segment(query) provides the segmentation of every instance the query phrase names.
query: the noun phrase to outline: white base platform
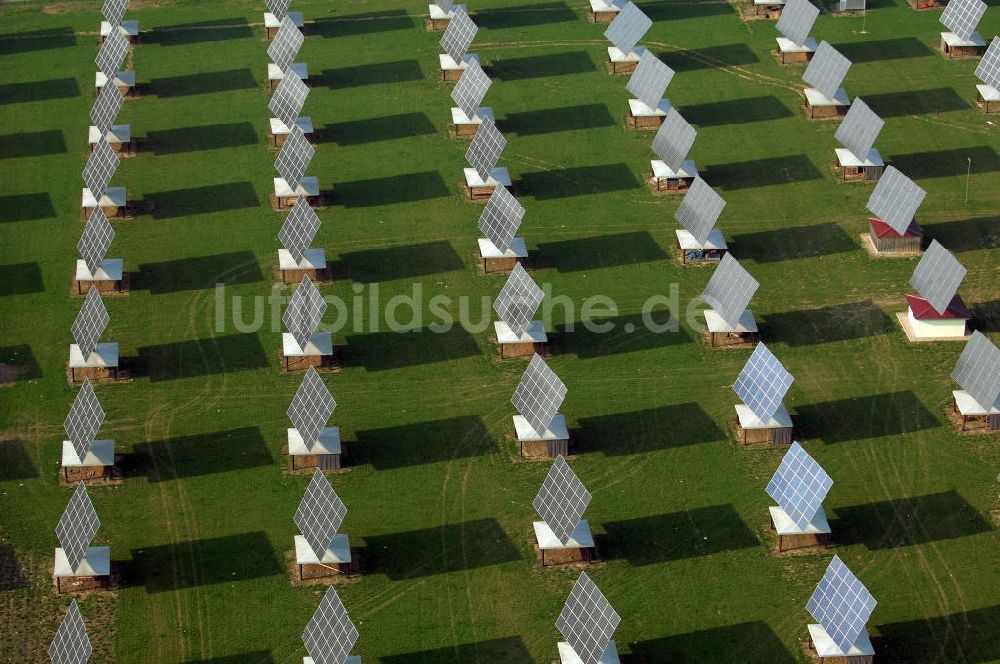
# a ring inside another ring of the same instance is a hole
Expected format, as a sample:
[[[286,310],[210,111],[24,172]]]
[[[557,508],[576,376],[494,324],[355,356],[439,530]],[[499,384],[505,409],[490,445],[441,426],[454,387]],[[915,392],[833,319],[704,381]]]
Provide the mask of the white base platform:
[[[282,81],[284,77],[284,73],[278,65],[273,63],[267,63],[268,82]],[[298,77],[304,81],[308,80],[308,63],[293,63],[292,70]]]
[[[327,265],[325,254],[325,250],[321,248],[312,248],[305,250],[302,261],[296,262],[290,252],[285,249],[277,249],[280,270],[306,270],[311,269],[320,270],[324,270]]]
[[[694,160],[687,160],[683,161],[679,170],[675,171],[672,169],[661,160],[650,160],[653,177],[658,180],[665,179],[679,179],[696,178],[699,174]]]
[[[618,2],[608,2],[605,0],[590,0],[591,11],[595,13],[618,13],[621,11],[621,7]]]
[[[269,121],[270,134],[274,136],[289,135],[290,129],[280,119],[271,117]],[[309,135],[314,133],[314,128],[311,116],[301,116],[296,119],[295,124],[300,127],[304,134]]]
[[[305,349],[301,349],[291,333],[285,332],[282,335],[283,356],[288,357],[319,356],[333,355],[333,346],[332,335],[328,332],[317,332],[312,335]]]
[[[613,46],[608,46],[607,50],[610,62],[615,63],[622,63],[637,62],[640,60],[641,56],[646,50],[646,48],[641,46],[636,46],[632,51],[627,54],[617,47]]]
[[[273,13],[265,12],[263,15],[264,24],[267,29],[279,29],[281,26],[282,20],[276,17]],[[301,29],[304,25],[303,13],[299,12],[291,12],[291,11],[286,14],[292,21],[295,26]]]
[[[90,451],[85,456],[83,460],[79,458],[71,441],[64,440],[62,445],[61,464],[62,468],[76,467],[114,466],[115,441],[110,439],[100,439],[92,442]]]
[[[108,143],[115,144],[131,143],[131,124],[122,124],[120,125],[114,125],[106,132],[105,137]],[[101,138],[99,129],[95,125],[90,125],[88,129],[88,144],[93,145],[97,144]]]
[[[565,418],[562,414],[556,414],[546,430],[540,437],[522,415],[514,415],[513,420],[518,441],[523,442],[550,440],[568,440],[569,436],[568,429],[566,425]]]
[[[97,577],[110,575],[110,547],[106,546],[98,547],[89,547],[85,557],[75,571],[71,568],[65,551],[61,547],[55,548],[54,561],[54,577]]]
[[[742,314],[735,328],[731,326],[713,309],[708,309],[704,311],[706,325],[709,331],[713,333],[755,333],[759,331],[752,310],[748,308]]]
[[[511,329],[508,324],[502,321],[497,321],[493,323],[498,344],[533,343],[546,343],[548,340],[543,321],[535,320],[530,322],[525,330],[520,335],[516,335]]]
[[[740,427],[745,430],[764,429],[787,428],[792,427],[792,421],[784,405],[780,405],[770,421],[766,423],[762,421],[753,413],[749,407],[744,404],[737,404],[735,407]]]
[[[796,44],[791,40],[784,37],[777,37],[776,40],[778,47],[780,53],[814,53],[817,47],[817,42],[812,37],[808,37],[803,44]]]
[[[461,108],[455,107],[451,107],[451,114],[452,124],[457,125],[480,125],[484,120],[489,119],[495,123],[495,116],[492,107],[477,107],[473,117],[469,118]]]
[[[69,365],[71,369],[94,368],[114,368],[118,367],[119,359],[119,346],[118,342],[97,343],[94,350],[86,360],[78,344],[70,344],[69,349]]]
[[[428,6],[429,18],[434,21],[449,20],[454,17],[456,10],[460,9],[467,12],[467,5],[463,4],[454,4],[451,9],[446,12],[441,9],[437,4],[429,4]]]
[[[977,84],[976,87],[980,96],[984,101],[991,102],[1000,102],[1000,90],[986,84]]]
[[[671,108],[671,104],[668,98],[663,98],[655,109],[638,99],[628,99],[629,108],[629,112],[632,117],[651,117],[656,116],[663,117],[667,115]]]
[[[320,191],[318,183],[318,178],[315,176],[304,176],[300,181],[299,186],[293,191],[283,178],[277,177],[273,178],[274,192],[275,196],[282,198],[301,196],[314,197],[319,195]]]
[[[301,565],[312,564],[339,564],[351,562],[351,552],[349,542],[349,536],[345,534],[336,534],[333,539],[329,548],[325,551],[321,561],[315,554],[304,536],[300,535],[294,536],[294,544],[297,564]]]
[[[822,658],[831,657],[858,656],[874,656],[875,652],[873,648],[867,631],[861,633],[856,641],[846,653],[837,645],[822,626],[817,624],[808,624],[808,629],[811,641],[815,648],[818,656]]]
[[[704,243],[699,243],[691,233],[685,229],[676,229],[675,233],[679,247],[684,251],[703,250],[728,250],[728,246],[720,229],[713,229]]]
[[[971,47],[982,48],[986,47],[986,42],[978,32],[973,32],[969,39],[963,39],[952,32],[940,32],[941,40],[950,48],[960,47],[961,48],[967,48]]]
[[[805,89],[804,93],[808,104],[813,107],[830,106],[850,106],[850,99],[844,88],[839,88],[833,98],[829,98],[818,90],[810,87]]]
[[[91,274],[85,261],[81,259],[76,260],[75,279],[77,282],[98,281],[120,281],[123,277],[123,259],[111,258],[113,259],[104,259],[94,274]]]
[[[130,70],[128,71],[122,71],[118,72],[114,79],[114,84],[119,87],[135,88],[136,75],[135,71]],[[95,87],[99,89],[104,87],[107,83],[107,76],[102,72],[99,71],[95,73]]]
[[[859,159],[849,150],[845,148],[835,148],[835,153],[840,167],[884,167],[884,162],[879,152],[876,148],[872,148],[869,152],[866,159],[863,161]]]
[[[464,174],[465,182],[468,187],[485,187],[489,186],[493,187],[500,186],[510,187],[512,183],[507,167],[498,167],[493,169],[489,178],[484,181],[474,168],[463,168]]]
[[[558,642],[557,645],[559,656],[560,664],[583,664],[583,660],[581,659],[567,642]],[[620,659],[617,650],[615,641],[611,640],[598,662],[598,664],[620,664]]]
[[[125,187],[108,187],[101,198],[100,205],[102,208],[111,207],[123,207],[127,205],[127,191]],[[81,206],[84,208],[97,208],[97,201],[89,189],[85,187],[82,189]]]
[[[474,61],[479,63],[479,56],[475,53],[467,53],[461,62],[456,62],[449,54],[439,54],[439,63],[441,71],[448,71],[463,70],[467,69],[470,63]]]
[[[341,439],[339,427],[325,427],[320,432],[319,439],[313,445],[311,450],[307,448],[301,435],[296,428],[287,428],[287,435],[288,453],[292,456],[327,455],[341,454]]]
[[[954,400],[960,414],[964,416],[977,416],[996,415],[1000,414],[1000,396],[996,401],[988,410],[977,402],[969,393],[963,390],[956,390],[952,392]]]
[[[139,32],[139,21],[135,20],[122,20],[119,25],[119,29],[125,33],[128,37],[133,38],[138,36]],[[108,21],[102,21],[100,25],[100,37],[105,38],[111,34],[112,26]]]
[[[831,530],[825,512],[822,506],[810,522],[805,529],[800,529],[796,523],[791,519],[783,509],[777,506],[770,506],[769,509],[771,520],[774,525],[776,533],[781,536],[804,535],[829,534]]]
[[[551,550],[572,549],[593,548],[595,545],[588,519],[581,519],[575,528],[566,544],[562,544],[549,526],[543,521],[533,521],[533,527],[537,543],[540,550]]]
[[[490,239],[482,238],[478,238],[478,244],[481,257],[494,259],[507,258],[514,258],[519,259],[528,257],[526,243],[523,237],[513,237],[506,252],[501,252]]]
[[[344,664],[362,664],[362,660],[361,656],[349,656],[344,660]],[[302,664],[314,664],[313,658],[306,656],[303,660]]]

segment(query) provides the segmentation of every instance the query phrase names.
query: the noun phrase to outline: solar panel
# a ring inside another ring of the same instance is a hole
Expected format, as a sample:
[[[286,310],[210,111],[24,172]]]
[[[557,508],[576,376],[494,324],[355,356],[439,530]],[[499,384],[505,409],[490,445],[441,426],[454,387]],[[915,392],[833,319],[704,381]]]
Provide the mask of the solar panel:
[[[269,102],[269,108],[286,127],[292,127],[303,107],[309,92],[308,86],[292,71],[287,71],[276,89]]]
[[[300,349],[304,349],[318,326],[327,308],[327,304],[313,282],[306,275],[290,299],[282,320],[294,338]]]
[[[129,0],[105,0],[102,7],[102,14],[107,21],[114,27],[120,25],[122,19],[130,4]]]
[[[321,471],[318,467],[313,475],[293,519],[316,556],[321,561],[330,546],[342,523],[347,511],[346,507]]]
[[[767,493],[795,523],[800,530],[805,530],[819,511],[833,481],[825,471],[802,447],[798,442],[793,442],[766,488]]]
[[[77,315],[71,328],[72,335],[86,360],[96,347],[97,342],[109,322],[110,318],[97,288],[91,288],[86,295],[83,305]]]
[[[302,639],[307,651],[315,664],[343,664],[350,653],[359,635],[335,589],[331,585],[326,592],[316,611],[303,632]]]
[[[704,244],[726,205],[726,201],[714,191],[708,183],[699,176],[695,178],[691,186],[685,195],[675,214],[675,219],[694,236],[695,240],[700,244]]]
[[[731,328],[736,328],[747,306],[760,284],[730,253],[726,253],[721,260],[700,297],[708,303],[723,319]]]
[[[301,126],[293,124],[287,137],[275,161],[275,166],[281,176],[293,191],[297,189],[315,153],[315,149],[306,138]]]
[[[300,197],[286,218],[279,232],[278,237],[284,247],[291,255],[298,265],[304,257],[305,252],[309,247],[321,224],[319,217],[309,204],[305,197]]]
[[[821,41],[803,75],[803,80],[815,88],[830,100],[835,97],[851,65],[850,61],[826,41]]]
[[[108,142],[105,136],[101,136],[89,157],[82,174],[85,184],[98,203],[105,193],[108,185],[119,165],[120,160]]]
[[[899,234],[903,234],[913,221],[916,213],[926,195],[925,191],[897,169],[892,166],[888,166],[883,173],[872,193],[867,204],[867,209],[879,218],[887,223]]]
[[[836,133],[834,137],[860,161],[864,161],[867,157],[884,125],[884,121],[859,97],[856,97]]]
[[[110,130],[124,103],[124,97],[117,85],[105,85],[101,89],[92,108],[90,115],[91,120],[98,129],[102,137]]]
[[[760,343],[755,349],[740,374],[733,388],[746,406],[764,423],[769,422],[781,405],[783,399],[794,379],[764,344]]]
[[[695,140],[697,133],[694,127],[687,122],[675,108],[670,108],[666,115],[653,140],[651,147],[653,151],[665,164],[669,168],[676,173],[680,170]]]
[[[451,97],[468,118],[473,118],[478,108],[491,86],[491,80],[477,61],[472,61],[467,67],[452,91]]]
[[[497,128],[492,119],[484,118],[467,150],[466,155],[467,160],[483,181],[488,180],[499,159],[506,145],[506,140]]]
[[[281,20],[286,16],[291,0],[264,0],[269,13],[273,14],[277,19]]]
[[[464,8],[458,7],[455,11],[440,41],[440,47],[458,64],[462,62],[477,32],[478,28]]]
[[[933,240],[914,270],[909,283],[921,296],[927,300],[938,314],[943,314],[950,304],[967,272],[966,268],[943,246],[937,240]]]
[[[542,290],[534,281],[518,261],[494,303],[493,308],[514,334],[520,336],[529,324],[544,296]]]
[[[950,376],[987,412],[1000,397],[1000,349],[979,331],[975,331],[966,345]]]
[[[633,94],[648,107],[656,109],[663,98],[666,90],[675,73],[670,67],[662,62],[650,50],[644,50],[627,84],[627,90]]]
[[[129,38],[120,30],[112,30],[101,46],[96,59],[97,69],[107,77],[106,86],[111,85],[118,74],[130,47]]]
[[[439,9],[446,14],[451,10],[454,5],[454,0],[437,0],[435,4],[437,5]]]
[[[994,37],[977,67],[975,71],[976,77],[995,89],[1000,91],[1000,38]]]
[[[815,21],[819,13],[819,9],[808,0],[788,0],[784,5],[776,27],[781,34],[795,44],[801,46],[808,38]]]
[[[584,664],[597,664],[605,651],[616,628],[620,622],[620,617],[599,589],[584,571],[576,582],[556,622],[557,628]]]
[[[807,610],[819,622],[843,653],[847,654],[861,633],[865,630],[865,625],[877,603],[865,586],[855,577],[839,557],[835,555],[807,604]]]
[[[89,452],[96,435],[105,419],[105,413],[93,389],[89,380],[85,378],[80,390],[76,396],[64,422],[64,429],[77,455],[78,459],[83,460]]]
[[[539,437],[547,430],[562,403],[567,391],[566,386],[546,364],[539,355],[535,354],[524,372],[512,397],[511,402]]]
[[[478,222],[478,227],[500,252],[507,252],[526,211],[506,187],[496,187],[493,191]]]
[[[592,496],[570,467],[563,457],[559,455],[550,469],[533,502],[533,506],[562,544],[566,545],[591,500]]]
[[[95,275],[106,255],[107,250],[115,237],[115,232],[102,208],[98,206],[91,213],[77,246],[78,252],[84,261],[91,276]]]
[[[78,607],[77,601],[73,599],[68,610],[55,635],[48,650],[49,661],[53,664],[85,664],[90,659],[93,649],[87,633],[85,624]]]
[[[639,42],[652,25],[652,20],[636,5],[632,2],[628,2],[620,11],[604,32],[604,36],[616,47],[626,55],[632,53]]]
[[[966,40],[970,39],[987,8],[987,4],[981,0],[949,0],[940,18],[940,22],[961,39]]]
[[[267,52],[273,62],[285,73],[289,72],[300,49],[304,42],[304,36],[295,23],[289,16],[285,15],[281,20],[281,26],[268,47]]]
[[[89,547],[100,526],[100,521],[87,492],[85,482],[81,481],[78,485],[59,521],[55,530],[60,545],[67,557],[71,570],[75,573],[86,556]]]
[[[314,368],[309,367],[287,411],[287,415],[292,422],[306,447],[310,451],[319,439],[321,432],[329,420],[337,405],[334,398]]]

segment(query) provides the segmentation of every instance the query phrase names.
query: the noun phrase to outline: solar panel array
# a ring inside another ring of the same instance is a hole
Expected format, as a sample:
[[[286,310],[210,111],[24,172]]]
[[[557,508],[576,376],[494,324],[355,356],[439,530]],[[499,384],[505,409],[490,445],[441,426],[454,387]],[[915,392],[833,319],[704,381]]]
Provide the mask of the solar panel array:
[[[57,525],[55,531],[59,542],[68,560],[71,570],[75,573],[86,556],[89,547],[100,527],[100,521],[87,492],[85,482],[80,482],[77,487]]]
[[[916,267],[909,282],[911,286],[917,290],[921,297],[925,298],[938,314],[943,314],[950,304],[967,272],[966,268],[943,246],[937,240],[933,240]]]
[[[306,138],[302,129],[298,124],[293,124],[287,137],[275,161],[275,167],[286,183],[293,191],[297,190],[308,166],[315,154],[315,149]]]
[[[586,573],[581,573],[570,594],[556,622],[556,627],[584,664],[597,664],[605,651],[615,630],[620,622],[620,617],[597,586],[590,579]]]
[[[826,631],[843,653],[847,654],[865,628],[866,623],[877,603],[865,586],[856,578],[839,557],[835,555],[807,604],[807,609]]]
[[[500,252],[507,252],[526,211],[506,187],[496,187],[493,191],[478,222],[478,227]]]
[[[978,24],[987,8],[987,4],[981,0],[949,0],[940,18],[941,23],[962,40],[969,40],[975,32]]]
[[[454,0],[437,0],[436,4],[442,12],[446,14],[451,11],[451,10],[454,5]]]
[[[358,638],[359,634],[333,586],[329,587],[303,633],[302,640],[314,664],[344,664]]]
[[[124,97],[117,85],[105,85],[101,89],[92,108],[90,115],[91,120],[98,129],[101,136],[105,135],[112,127],[124,103]]]
[[[883,173],[872,193],[867,204],[867,209],[879,218],[887,223],[899,234],[903,234],[914,220],[915,215],[927,194],[924,190],[893,166],[888,166]]]
[[[562,544],[567,544],[591,500],[592,496],[565,460],[560,454],[551,467],[533,502],[533,506]]]
[[[511,402],[528,423],[538,436],[542,436],[548,428],[559,409],[567,392],[566,386],[536,352],[533,356],[521,378],[512,397]]]
[[[291,18],[286,15],[281,20],[281,26],[268,47],[267,52],[273,62],[286,74],[291,70],[295,59],[304,41],[304,36]]]
[[[287,127],[291,128],[294,124],[300,113],[309,94],[309,87],[291,70],[284,75],[269,102],[269,108],[280,121]]]
[[[499,159],[506,145],[506,140],[497,128],[492,119],[484,118],[467,150],[466,155],[467,160],[483,181],[488,180]]]
[[[695,178],[693,182],[675,213],[675,219],[694,236],[695,240],[700,244],[704,244],[726,205],[726,201],[703,179],[699,176]]]
[[[82,174],[85,184],[98,203],[105,193],[108,185],[119,165],[120,159],[108,142],[105,136],[101,136],[89,157]]]
[[[853,102],[844,119],[836,131],[835,138],[860,161],[866,160],[878,136],[884,125],[884,121],[858,96]]]
[[[788,0],[783,7],[776,28],[783,36],[799,46],[803,45],[808,38],[820,10],[808,0]]]
[[[825,471],[805,450],[798,442],[794,442],[784,456],[777,470],[767,486],[766,492],[792,520],[800,530],[804,531],[819,511],[832,485],[833,481]]]
[[[513,269],[499,295],[494,303],[493,308],[514,334],[520,336],[529,325],[544,296],[542,289],[538,286],[518,261]]]
[[[89,359],[110,319],[98,289],[90,288],[84,300],[84,303],[77,315],[71,328],[72,335],[85,359]]]
[[[337,405],[334,398],[317,372],[313,367],[309,367],[287,411],[287,415],[294,425],[308,451],[312,449],[318,441],[321,433],[329,420]]]
[[[93,211],[89,217],[77,246],[78,252],[84,261],[91,276],[95,275],[100,267],[115,236],[115,232],[102,208],[98,206]]]
[[[119,26],[125,13],[129,6],[130,0],[105,0],[102,6],[102,14],[112,27]]]
[[[605,31],[604,36],[616,47],[626,55],[632,53],[639,42],[652,25],[652,21],[634,2],[627,2]]]
[[[731,328],[736,328],[750,301],[760,284],[730,253],[726,253],[721,260],[700,297],[711,305],[715,310]]]
[[[317,214],[312,208],[305,197],[300,197],[285,219],[279,232],[278,237],[284,247],[299,265],[303,259],[305,254],[322,223]]]
[[[68,414],[63,423],[64,429],[80,461],[83,461],[89,452],[96,435],[105,419],[105,413],[89,380],[85,379],[75,398]]]
[[[761,342],[756,347],[740,374],[733,388],[743,402],[761,422],[768,423],[781,405],[782,401],[794,379],[765,345]]]
[[[992,41],[984,54],[975,71],[975,76],[996,90],[1000,90],[1000,37],[994,37]]]
[[[821,41],[803,75],[803,80],[815,88],[826,97],[830,99],[835,97],[851,65],[850,61],[826,41]]]
[[[675,74],[674,70],[664,63],[649,50],[644,50],[627,84],[627,90],[633,94],[648,107],[656,109],[664,97],[665,92]]]
[[[81,614],[76,599],[73,599],[66,614],[53,639],[48,650],[49,661],[53,664],[85,664],[90,659],[93,649]]]
[[[455,11],[440,41],[440,47],[458,64],[462,62],[477,32],[478,28],[463,7],[458,7]]]
[[[987,413],[1000,397],[1000,349],[981,332],[977,330],[972,334],[955,366],[951,376],[980,406]]]
[[[696,129],[685,120],[675,108],[671,108],[667,113],[652,142],[651,148],[658,158],[675,173],[679,171],[691,148],[697,135]]]
[[[467,118],[472,119],[475,115],[478,108],[491,86],[491,80],[477,61],[472,61],[467,67],[452,91],[451,96],[460,109],[464,112]]]
[[[120,30],[112,30],[99,49],[96,59],[97,69],[107,77],[106,86],[114,85],[114,80],[118,75],[121,66],[130,48],[129,38]]]
[[[300,349],[304,349],[315,332],[327,308],[327,304],[311,279],[306,274],[290,299],[282,320],[294,338]]]
[[[290,3],[291,0],[265,0],[266,7],[270,13],[280,20],[284,18],[287,14]]]
[[[347,511],[346,507],[320,469],[317,467],[313,475],[295,514],[294,520],[316,557],[321,561],[329,548],[342,523]]]

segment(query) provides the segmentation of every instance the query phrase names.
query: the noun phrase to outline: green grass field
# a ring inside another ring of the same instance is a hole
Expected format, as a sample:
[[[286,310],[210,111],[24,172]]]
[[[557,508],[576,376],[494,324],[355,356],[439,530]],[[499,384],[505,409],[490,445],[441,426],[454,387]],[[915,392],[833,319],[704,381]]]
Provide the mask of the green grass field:
[[[766,483],[784,451],[740,449],[733,438],[733,383],[748,351],[710,351],[682,315],[711,272],[679,266],[673,250],[676,198],[652,196],[646,184],[651,134],[625,131],[626,79],[607,75],[602,27],[586,23],[583,4],[494,2],[470,4],[480,29],[475,45],[495,83],[487,97],[509,142],[504,157],[527,211],[523,226],[538,282],[575,303],[575,312],[555,308],[551,365],[565,382],[575,470],[594,495],[588,513],[601,560],[588,571],[623,617],[615,639],[627,662],[807,662],[805,603],[833,553],[838,553],[880,601],[869,625],[880,662],[975,663],[1000,662],[999,436],[958,436],[947,416],[959,343],[909,344],[896,322],[915,260],[872,260],[861,246],[868,187],[838,183],[832,169],[835,123],[810,123],[801,111],[801,67],[781,68],[773,57],[774,23],[741,21],[735,5],[718,1],[641,3],[655,23],[645,42],[677,72],[668,96],[699,132],[691,156],[728,203],[720,223],[735,255],[763,284],[752,303],[766,342],[797,378],[786,402],[806,447],[836,480],[826,504],[836,543],[829,552],[778,558],[768,526]],[[288,567],[295,510],[309,477],[287,473],[285,411],[301,377],[280,372],[279,322],[242,334],[233,322],[233,297],[240,297],[246,323],[276,285],[277,214],[269,205],[274,153],[268,147],[262,2],[135,2],[127,17],[141,20],[143,43],[132,55],[142,93],[119,116],[140,139],[139,156],[124,160],[116,178],[140,211],[120,222],[109,256],[124,257],[132,292],[105,300],[112,319],[104,340],[119,340],[132,379],[95,388],[109,416],[100,435],[116,439],[126,476],[120,484],[90,489],[124,587],[81,599],[97,662],[299,663],[305,652],[299,637],[324,588],[292,586]],[[525,364],[499,361],[488,332],[391,333],[363,311],[364,328],[335,333],[345,368],[323,376],[334,393],[350,465],[330,479],[349,509],[344,528],[368,567],[364,576],[337,589],[361,634],[355,651],[368,663],[549,662],[556,659],[554,622],[579,570],[539,568],[532,547],[533,497],[549,465],[518,460],[508,399]],[[0,393],[0,662],[40,662],[69,602],[50,587],[54,529],[72,490],[58,483],[62,423],[74,393],[64,376],[70,325],[82,301],[71,293],[100,5],[94,1],[0,6],[0,356],[7,382]],[[335,281],[321,289],[348,302],[378,285],[383,302],[418,285],[426,296],[470,297],[475,304],[498,291],[504,279],[477,274],[477,206],[462,202],[460,184],[466,143],[448,138],[449,86],[437,81],[438,34],[425,32],[420,1],[296,2],[310,24],[299,60],[309,63],[313,86],[306,108],[321,138],[311,169],[331,198],[316,242],[334,263]],[[901,0],[877,0],[867,19],[822,14],[813,32],[855,61],[845,85],[887,120],[877,147],[929,192],[918,220],[969,268],[961,291],[980,328],[1000,340],[1000,136],[974,104],[974,61],[948,61],[937,52],[938,12],[914,12]],[[674,334],[625,333],[648,297],[666,292],[678,285],[682,327]],[[562,332],[595,293],[616,301],[613,333]],[[988,38],[1000,30],[1000,10],[993,6],[979,29]],[[213,285],[226,283],[223,311]]]

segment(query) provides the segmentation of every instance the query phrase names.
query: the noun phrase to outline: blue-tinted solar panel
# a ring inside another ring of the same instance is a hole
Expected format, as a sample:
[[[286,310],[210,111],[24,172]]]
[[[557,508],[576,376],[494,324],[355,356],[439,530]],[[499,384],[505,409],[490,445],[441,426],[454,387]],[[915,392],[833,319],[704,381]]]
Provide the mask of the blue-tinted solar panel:
[[[783,511],[793,520],[800,530],[805,530],[820,509],[823,501],[833,483],[828,473],[795,441],[784,457],[766,489],[767,494],[776,501]]]
[[[838,556],[834,557],[807,604],[807,610],[823,627],[845,655],[856,642],[861,633],[865,630],[865,625],[877,603],[865,586],[856,578]]]
[[[760,343],[755,349],[738,378],[733,388],[741,399],[762,422],[767,423],[775,414],[794,379],[764,344]]]

